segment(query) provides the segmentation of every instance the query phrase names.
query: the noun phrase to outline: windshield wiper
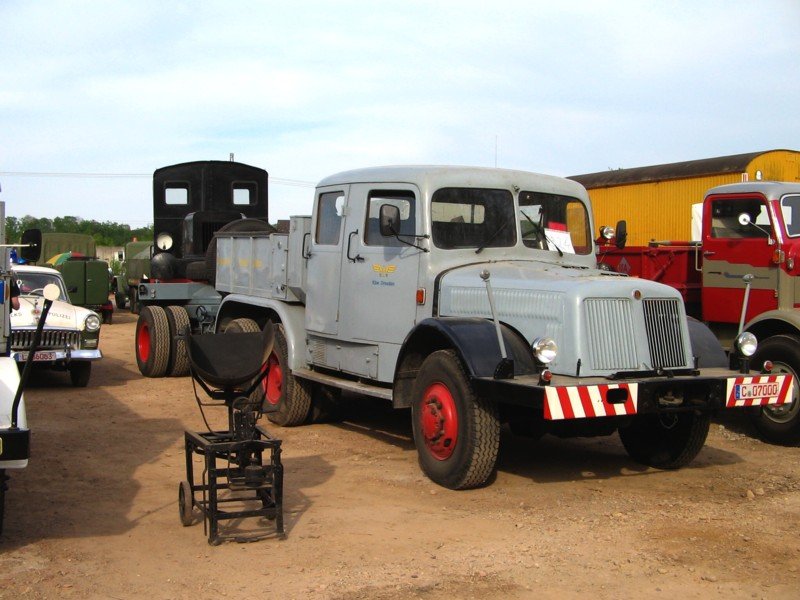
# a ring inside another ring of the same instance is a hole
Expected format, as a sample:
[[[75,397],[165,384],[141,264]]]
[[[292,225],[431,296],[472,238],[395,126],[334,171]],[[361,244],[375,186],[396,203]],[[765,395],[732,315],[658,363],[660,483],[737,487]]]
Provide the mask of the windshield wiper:
[[[533,226],[535,234],[539,237],[545,240],[546,243],[551,244],[558,252],[560,257],[563,257],[564,253],[546,234],[544,227],[539,223],[535,223],[524,211],[520,211],[521,213],[530,223]]]
[[[489,238],[485,240],[483,244],[478,248],[476,249],[475,253],[478,254],[484,250],[503,230],[507,227],[509,220],[506,220],[495,230]]]

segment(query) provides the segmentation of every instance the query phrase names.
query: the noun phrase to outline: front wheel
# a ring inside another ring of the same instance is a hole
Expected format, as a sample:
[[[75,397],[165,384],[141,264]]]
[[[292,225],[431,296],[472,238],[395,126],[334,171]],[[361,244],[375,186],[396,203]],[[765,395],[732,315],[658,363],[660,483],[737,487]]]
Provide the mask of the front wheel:
[[[71,382],[74,387],[87,387],[90,378],[92,365],[91,362],[74,362],[69,365],[69,371]]]
[[[423,471],[432,481],[449,489],[466,489],[478,487],[487,483],[494,474],[499,450],[500,425],[496,404],[476,394],[456,353],[451,350],[441,350],[431,354],[423,363],[415,380],[412,394],[412,428],[420,466]]]
[[[796,445],[800,440],[800,383],[797,379],[800,368],[800,337],[792,335],[776,335],[761,342],[751,361],[751,365],[758,370],[766,359],[773,362],[773,373],[782,373],[791,374],[794,379],[793,395],[790,401],[782,405],[768,405],[754,411],[752,417],[753,423],[764,440],[778,445]]]
[[[638,416],[629,426],[619,429],[619,435],[626,450],[632,459],[642,464],[661,469],[678,469],[690,463],[702,449],[708,434],[710,423],[710,416],[706,414],[698,414],[690,412]]]

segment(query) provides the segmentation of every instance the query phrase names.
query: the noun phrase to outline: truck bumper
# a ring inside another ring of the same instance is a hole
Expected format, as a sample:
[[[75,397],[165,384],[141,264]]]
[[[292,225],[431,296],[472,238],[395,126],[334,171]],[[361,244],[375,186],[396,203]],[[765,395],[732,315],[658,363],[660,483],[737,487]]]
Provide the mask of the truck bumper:
[[[18,428],[14,430],[8,429],[0,429],[0,469],[17,469],[26,468],[30,454],[30,430]]]
[[[791,402],[794,383],[792,375],[733,375],[730,371],[721,369],[706,369],[696,376],[655,377],[633,381],[612,381],[602,378],[589,378],[579,379],[555,375],[549,385],[542,385],[536,377],[529,376],[506,380],[497,380],[490,378],[475,378],[473,382],[478,393],[511,404],[529,406],[540,412],[544,419],[553,421],[575,419],[630,416],[639,414],[692,411],[711,412],[727,408],[778,405]]]

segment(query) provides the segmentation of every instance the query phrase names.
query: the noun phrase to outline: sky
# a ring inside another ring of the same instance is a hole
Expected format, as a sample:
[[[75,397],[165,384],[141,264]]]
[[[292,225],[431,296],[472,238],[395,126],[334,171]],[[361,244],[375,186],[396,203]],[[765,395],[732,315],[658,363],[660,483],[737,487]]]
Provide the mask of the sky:
[[[511,168],[563,176],[775,149],[800,149],[800,0],[584,1],[352,1],[320,2],[115,0],[0,0],[0,185],[7,216],[74,217],[142,226],[152,223],[152,172],[162,166],[196,160],[235,160],[264,168],[270,173],[270,221],[310,213],[315,183],[328,175],[351,168],[395,164],[437,164]]]

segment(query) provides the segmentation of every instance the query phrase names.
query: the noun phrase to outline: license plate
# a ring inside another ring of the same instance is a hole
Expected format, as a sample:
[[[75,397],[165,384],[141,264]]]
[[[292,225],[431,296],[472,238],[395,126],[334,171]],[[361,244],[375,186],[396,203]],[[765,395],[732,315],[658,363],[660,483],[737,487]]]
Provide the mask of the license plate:
[[[56,358],[56,353],[52,351],[37,351],[33,357],[33,362],[42,361],[54,361]],[[21,361],[23,362],[27,361],[28,357],[28,352],[22,352],[21,355]]]
[[[757,399],[771,397],[777,397],[779,394],[779,384],[776,382],[765,382],[763,383],[745,383],[735,385],[735,396],[737,400]]]

